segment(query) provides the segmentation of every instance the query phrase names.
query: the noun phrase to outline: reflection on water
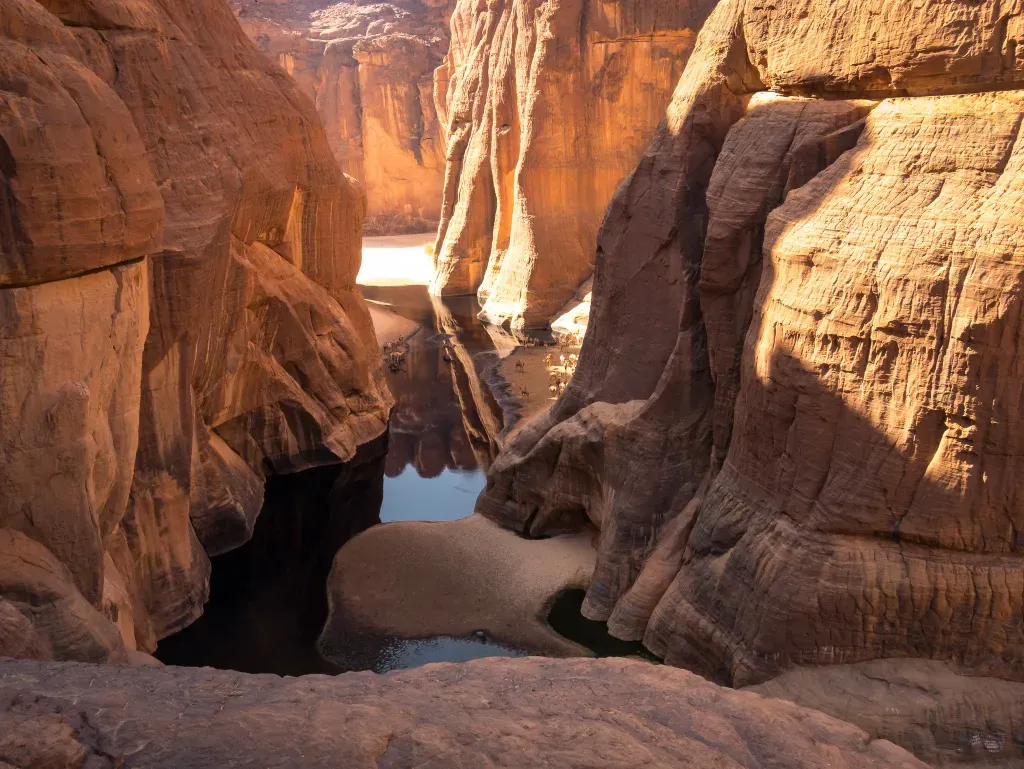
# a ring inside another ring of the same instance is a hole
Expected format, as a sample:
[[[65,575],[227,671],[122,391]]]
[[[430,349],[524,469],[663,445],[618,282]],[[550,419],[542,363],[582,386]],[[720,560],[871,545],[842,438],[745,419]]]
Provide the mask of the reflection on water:
[[[468,638],[437,637],[428,639],[391,639],[380,649],[375,672],[383,673],[393,670],[405,669],[435,662],[463,662],[484,657],[518,657],[527,656],[526,652],[508,647],[486,639],[473,637]]]
[[[485,477],[483,472],[445,469],[428,483],[410,465],[393,478],[385,478],[386,493],[380,513],[381,522],[421,520],[454,520],[464,517],[472,512],[477,497],[484,487]],[[429,517],[424,516],[423,511],[429,511]]]
[[[500,413],[478,375],[481,356],[493,355],[495,344],[514,345],[501,330],[485,328],[475,317],[479,309],[474,296],[442,301],[428,297],[425,286],[365,287],[366,297],[423,327],[410,338],[404,369],[386,374],[396,400],[387,435],[361,449],[354,461],[269,479],[265,499],[251,542],[212,561],[211,596],[202,616],[192,626],[160,642],[156,657],[167,663],[286,675],[338,673],[348,670],[391,670],[442,661],[459,661],[488,656],[515,656],[522,653],[479,638],[404,639],[366,636],[355,630],[351,637],[362,639],[349,648],[329,651],[327,661],[314,648],[327,614],[326,581],[335,553],[347,540],[376,523],[406,520],[453,520],[471,514],[497,447],[495,438],[502,429]]]
[[[390,446],[386,466],[385,497],[380,520],[454,520],[472,513],[476,497],[485,485],[485,472],[497,451],[494,439],[502,429],[500,412],[478,377],[479,356],[495,350],[494,330],[489,331],[475,318],[480,309],[475,297],[431,298],[424,286],[375,286],[363,288],[366,298],[422,326],[409,340],[403,369],[387,372],[388,384],[396,400],[390,423]]]

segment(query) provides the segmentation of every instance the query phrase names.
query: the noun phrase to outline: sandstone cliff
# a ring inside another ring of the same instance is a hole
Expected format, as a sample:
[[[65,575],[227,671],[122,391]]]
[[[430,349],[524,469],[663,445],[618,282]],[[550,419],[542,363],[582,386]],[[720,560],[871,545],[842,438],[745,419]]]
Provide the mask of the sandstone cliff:
[[[1024,670],[1024,494],[1021,434],[1024,235],[1019,214],[1024,193],[1024,61],[1017,43],[1024,19],[1020,1],[890,3],[883,0],[723,0],[706,23],[662,123],[635,170],[615,195],[599,235],[590,327],[576,376],[556,406],[520,431],[496,460],[477,510],[534,535],[573,530],[588,518],[601,528],[601,551],[584,610],[622,638],[638,638],[667,661],[734,685],[761,682],[795,666],[912,657],[949,661],[958,670],[1019,680]]]
[[[328,0],[230,0],[244,30],[268,56],[295,78],[301,89],[314,100],[341,169],[362,183],[368,202],[367,231],[378,233],[433,229],[439,218],[444,166],[444,138],[434,107],[433,74],[448,47],[448,18],[452,0],[396,0],[386,3],[332,2]]]
[[[269,767],[405,769],[416,766],[530,768],[547,765],[607,769],[644,766],[659,769],[772,766],[796,769],[926,769],[926,765],[886,740],[873,740],[859,728],[788,702],[725,690],[688,673],[626,660],[531,660],[486,659],[458,665],[444,664],[379,676],[367,673],[296,678],[245,675],[204,669],[102,667],[80,664],[0,663],[0,761],[13,766],[64,769],[129,765],[143,769]]]
[[[349,456],[384,430],[391,398],[383,384],[367,310],[353,285],[359,262],[361,203],[358,192],[338,171],[314,111],[291,82],[247,41],[226,5],[212,1],[0,0],[0,527],[2,655],[117,660],[184,626],[200,613],[208,588],[209,556],[244,542],[261,505],[263,476]]]
[[[703,22],[716,0],[657,0],[545,2],[510,0],[482,5],[474,0],[459,0],[451,19],[451,48],[436,78],[436,96],[449,139],[442,216],[435,249],[438,264],[431,291],[440,295],[478,292],[486,320],[521,327],[545,327],[593,272],[597,228],[615,188],[633,168],[662,115]]]

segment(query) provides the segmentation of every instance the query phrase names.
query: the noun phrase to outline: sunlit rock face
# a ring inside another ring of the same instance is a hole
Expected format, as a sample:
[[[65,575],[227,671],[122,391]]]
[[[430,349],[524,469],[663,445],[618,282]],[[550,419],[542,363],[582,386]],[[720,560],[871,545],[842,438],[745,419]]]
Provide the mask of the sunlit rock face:
[[[557,404],[518,433],[495,462],[477,510],[535,535],[576,529],[588,518],[601,528],[601,551],[584,610],[622,638],[638,638],[667,661],[734,685],[761,682],[795,666],[910,657],[944,660],[971,674],[1019,679],[1024,668],[1024,517],[1021,431],[1024,229],[1018,216],[1024,190],[1023,65],[1017,45],[1022,5],[991,2],[899,4],[842,0],[723,1],[708,20],[657,134],[607,212],[600,234],[589,328],[576,376]]]
[[[2,655],[116,660],[182,627],[200,613],[208,591],[208,554],[245,542],[260,506],[264,475],[352,456],[358,446],[384,431],[391,398],[383,384],[368,313],[353,283],[359,261],[362,204],[358,190],[339,173],[316,115],[294,85],[247,40],[225,4],[170,0],[129,2],[0,0],[0,403],[0,553],[19,569],[5,570],[0,590],[7,622],[0,641]]]
[[[367,197],[367,231],[378,233],[433,229],[440,215],[444,162],[444,137],[436,115],[433,92],[434,69],[440,64],[448,45],[448,17],[453,0],[396,0],[386,3],[331,2],[327,0],[230,0],[243,29],[270,58],[295,78],[302,91],[314,100],[336,158],[345,173],[360,181]]]
[[[436,78],[436,95],[448,136],[444,205],[436,246],[437,268],[431,290],[440,295],[478,292],[486,320],[518,327],[547,326],[593,272],[596,234],[612,194],[636,163],[661,117],[714,0],[601,2],[592,0],[556,3],[531,0],[505,0],[484,6],[474,0],[459,0],[452,15],[451,48]]]

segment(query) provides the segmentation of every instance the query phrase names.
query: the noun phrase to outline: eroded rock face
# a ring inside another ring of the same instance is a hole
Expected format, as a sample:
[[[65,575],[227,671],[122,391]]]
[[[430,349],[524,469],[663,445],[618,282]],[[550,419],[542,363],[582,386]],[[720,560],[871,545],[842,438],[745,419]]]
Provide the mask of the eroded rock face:
[[[433,74],[448,47],[448,17],[453,0],[397,0],[387,3],[331,2],[327,0],[285,0],[277,2],[230,0],[244,30],[268,56],[296,79],[302,90],[314,100],[336,157],[344,172],[361,182],[367,197],[367,231],[376,233],[432,230],[440,217],[444,164],[444,136],[435,111]]]
[[[359,264],[360,195],[339,173],[316,115],[297,89],[246,40],[227,7],[218,3],[1,0],[0,7],[0,285],[0,529],[13,559],[30,559],[52,582],[30,576],[0,593],[27,621],[24,655],[96,660],[154,648],[156,640],[197,617],[208,593],[208,556],[244,542],[261,505],[263,476],[354,455],[356,447],[384,431],[390,402],[377,361],[370,319],[353,282]],[[52,596],[41,613],[32,596]],[[5,633],[4,654],[14,648]]]
[[[789,700],[854,723],[876,738],[889,740],[907,748],[931,766],[1012,768],[1019,766],[1024,752],[1024,731],[1019,717],[1024,705],[1024,684],[956,674],[952,665],[932,660],[875,660],[856,664],[799,668],[750,689],[766,696]]]
[[[292,765],[299,758],[303,767],[409,767],[430,763],[441,766],[533,767],[553,762],[570,767],[657,767],[782,766],[804,769],[844,766],[865,769],[925,769],[925,765],[899,748],[829,716],[779,700],[722,689],[691,674],[634,661],[612,660],[491,659],[457,665],[443,664],[381,676],[367,673],[297,678],[235,674],[208,669],[103,667],[79,664],[0,663],[0,693],[6,708],[0,715],[0,759],[21,766],[70,767],[126,759],[138,767],[228,767]]]
[[[573,530],[588,518],[601,528],[601,551],[584,610],[623,638],[638,638],[667,661],[734,685],[761,682],[795,666],[909,657],[951,661],[961,672],[1018,679],[1024,650],[1020,431],[1022,231],[1017,214],[1024,189],[1021,71],[1016,44],[1021,4],[930,2],[901,17],[890,3],[796,0],[771,4],[726,0],[710,16],[657,135],[614,199],[601,229],[589,329],[575,378],[557,405],[518,433],[495,463],[477,510],[535,535]]]
[[[436,93],[448,134],[447,165],[442,216],[436,247],[437,271],[431,290],[441,295],[479,292],[485,319],[518,327],[545,327],[593,272],[595,240],[601,219],[616,187],[634,166],[660,118],[694,44],[696,33],[715,4],[714,0],[602,2],[595,0],[555,3],[508,0],[483,7],[473,0],[462,0],[453,11],[451,49],[437,75]]]

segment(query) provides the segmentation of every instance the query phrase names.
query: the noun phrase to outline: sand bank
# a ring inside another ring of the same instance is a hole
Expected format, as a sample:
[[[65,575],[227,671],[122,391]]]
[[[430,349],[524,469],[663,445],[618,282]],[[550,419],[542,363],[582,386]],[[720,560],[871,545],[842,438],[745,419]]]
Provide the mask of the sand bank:
[[[545,622],[548,606],[564,587],[587,585],[594,566],[593,530],[544,540],[526,540],[477,515],[450,522],[397,522],[373,527],[349,542],[336,555],[328,584],[330,613],[321,642],[341,648],[347,636],[358,633],[418,638],[440,635],[467,636],[481,630],[491,639],[535,653],[556,656],[592,656],[590,652],[555,633]]]

